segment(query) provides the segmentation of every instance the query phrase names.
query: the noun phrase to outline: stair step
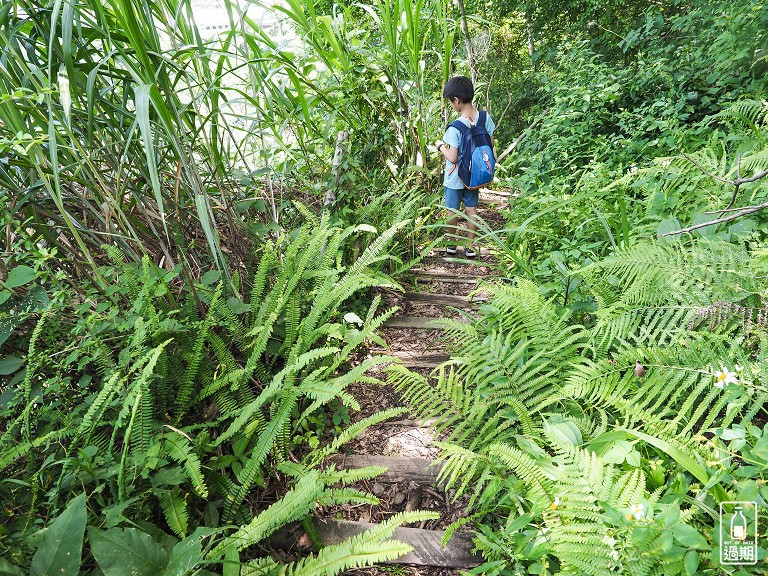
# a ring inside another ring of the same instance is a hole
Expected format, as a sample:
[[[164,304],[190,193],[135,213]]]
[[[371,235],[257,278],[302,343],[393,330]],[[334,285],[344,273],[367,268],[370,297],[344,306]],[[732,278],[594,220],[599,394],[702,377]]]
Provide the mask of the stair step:
[[[393,564],[408,564],[461,569],[476,567],[482,563],[482,557],[472,551],[474,547],[471,535],[464,533],[454,533],[444,549],[441,543],[445,531],[414,528],[400,528],[395,529],[392,539],[406,543],[413,547],[413,551],[392,561]],[[377,526],[377,524],[371,523],[315,518],[315,527],[320,538],[324,545],[338,544],[347,539],[361,534]],[[294,549],[304,533],[296,528],[293,532],[282,530],[270,538],[270,542],[275,548]]]
[[[414,351],[415,352],[393,352],[391,355],[401,360],[402,364],[407,368],[433,368],[448,360],[450,356],[448,354],[440,353],[431,353],[427,354]]]
[[[439,294],[420,292],[406,292],[403,297],[406,301],[413,302],[424,303],[434,305],[444,305],[458,307],[467,307],[468,303],[470,305],[488,300],[482,297],[472,298],[465,296],[455,295]]]
[[[444,248],[437,248],[436,251],[439,255],[433,256],[428,256],[422,259],[422,262],[429,264],[459,264],[463,265],[474,264],[480,266],[486,266],[490,264],[482,257],[488,257],[490,253],[487,248],[480,248],[480,258],[469,258],[465,257],[464,252],[460,244],[457,254],[453,255],[446,255]]]
[[[404,328],[427,329],[431,330],[440,329],[430,324],[438,318],[430,317],[402,316],[395,316],[385,322],[384,326],[390,328]]]
[[[450,275],[439,273],[433,273],[417,269],[413,269],[414,275],[418,281],[429,282],[433,282],[437,281],[451,283],[456,283],[477,284],[482,277],[465,275]]]
[[[479,200],[479,205],[491,205],[495,204],[498,209],[503,209],[509,207],[508,201],[505,197],[504,199],[498,198],[499,199],[485,197],[480,195]]]
[[[378,426],[400,426],[418,428],[433,428],[437,423],[437,419],[433,418],[427,419],[406,419],[382,422]]]
[[[510,192],[506,191],[486,189],[485,188],[480,190],[481,197],[485,194],[497,196],[508,197],[512,196],[517,198],[518,194],[511,194]]]
[[[424,484],[430,484],[435,483],[442,468],[442,463],[429,459],[371,455],[348,455],[335,457],[330,460],[343,469],[352,469],[370,466],[379,466],[387,468],[387,472],[376,477],[376,481],[383,482],[397,482],[406,480]]]

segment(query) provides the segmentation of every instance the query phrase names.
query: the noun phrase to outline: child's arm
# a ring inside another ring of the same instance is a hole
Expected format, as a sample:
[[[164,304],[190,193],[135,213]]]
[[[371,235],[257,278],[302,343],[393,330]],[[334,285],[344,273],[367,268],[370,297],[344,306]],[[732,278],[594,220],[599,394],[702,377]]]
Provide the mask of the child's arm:
[[[458,159],[458,148],[452,147],[441,140],[438,140],[435,144],[441,154],[450,162],[455,164]]]

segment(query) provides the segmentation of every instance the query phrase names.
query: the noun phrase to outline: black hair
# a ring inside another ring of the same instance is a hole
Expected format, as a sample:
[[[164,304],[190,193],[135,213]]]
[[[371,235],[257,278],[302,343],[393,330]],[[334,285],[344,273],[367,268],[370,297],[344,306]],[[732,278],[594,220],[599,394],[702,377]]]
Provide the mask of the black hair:
[[[470,79],[464,76],[454,76],[446,84],[443,90],[443,96],[449,100],[457,97],[461,103],[472,103],[474,96],[474,88]]]

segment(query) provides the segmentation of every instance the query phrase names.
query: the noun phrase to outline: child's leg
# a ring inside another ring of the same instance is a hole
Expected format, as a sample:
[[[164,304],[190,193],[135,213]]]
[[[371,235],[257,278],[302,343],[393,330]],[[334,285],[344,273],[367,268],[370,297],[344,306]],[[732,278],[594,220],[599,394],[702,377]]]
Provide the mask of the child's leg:
[[[476,221],[477,209],[479,202],[479,190],[464,190],[464,197],[463,197],[465,208],[465,212],[467,216],[467,227],[469,231],[467,234],[468,240],[473,240],[476,235],[477,226]]]
[[[461,207],[462,195],[463,190],[459,190],[448,188],[444,188],[444,204],[447,209],[459,211]],[[457,226],[459,220],[459,216],[453,212],[449,212],[449,219],[447,220],[446,227],[447,231],[446,236],[449,242],[459,243],[458,229]]]

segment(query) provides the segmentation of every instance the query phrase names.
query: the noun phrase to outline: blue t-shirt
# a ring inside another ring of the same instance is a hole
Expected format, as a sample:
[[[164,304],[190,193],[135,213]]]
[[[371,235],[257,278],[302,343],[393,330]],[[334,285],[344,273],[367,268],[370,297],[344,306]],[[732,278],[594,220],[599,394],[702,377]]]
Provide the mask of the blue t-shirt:
[[[463,189],[464,185],[458,177],[458,168],[454,168],[452,173],[448,173],[455,165],[447,160],[445,161],[444,183],[444,187],[454,189]],[[453,148],[459,148],[461,143],[461,134],[458,129],[449,126],[442,140]],[[485,126],[488,133],[492,136],[495,128],[495,124],[488,113],[486,113],[486,121]],[[470,127],[469,121],[462,116],[458,119]],[[473,118],[476,119],[479,112],[475,109],[475,114]]]

